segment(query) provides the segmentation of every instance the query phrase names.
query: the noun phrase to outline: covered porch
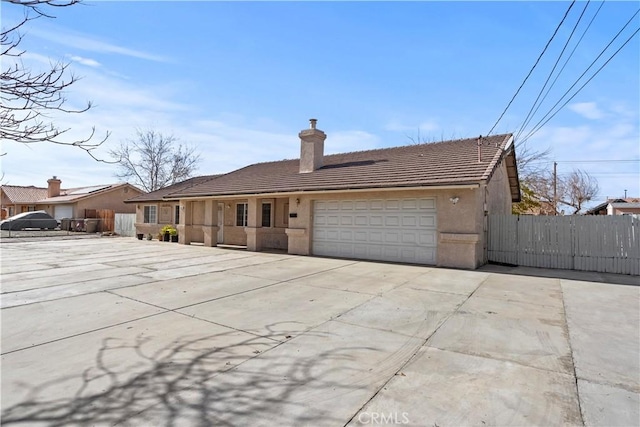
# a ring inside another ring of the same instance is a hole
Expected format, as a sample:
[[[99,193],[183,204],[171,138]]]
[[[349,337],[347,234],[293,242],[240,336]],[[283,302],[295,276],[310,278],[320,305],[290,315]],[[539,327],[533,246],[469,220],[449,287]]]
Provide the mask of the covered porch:
[[[288,239],[286,231],[289,225],[289,213],[290,197],[255,197],[235,198],[213,198],[180,200],[179,206],[180,212],[180,221],[177,227],[180,244],[198,243],[211,247],[222,245],[244,246],[251,251],[258,251],[270,249],[288,250]]]

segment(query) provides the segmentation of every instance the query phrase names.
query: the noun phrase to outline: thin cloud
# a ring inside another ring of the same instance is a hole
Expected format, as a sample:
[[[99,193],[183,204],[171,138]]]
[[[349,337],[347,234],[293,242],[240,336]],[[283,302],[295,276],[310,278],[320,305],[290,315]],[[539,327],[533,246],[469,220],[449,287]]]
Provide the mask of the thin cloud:
[[[595,102],[584,102],[582,103],[577,103],[569,105],[569,109],[575,112],[588,119],[593,120],[597,120],[603,118],[605,115],[603,111],[599,109]]]
[[[68,47],[96,53],[102,53],[115,54],[157,62],[167,62],[170,60],[166,57],[130,48],[116,45],[111,43],[95,39],[86,34],[59,30],[53,31],[40,28],[29,28],[29,35],[36,37]]]
[[[101,66],[101,65],[98,61],[88,58],[86,58],[73,55],[75,56],[70,56],[70,59],[74,62],[87,66],[96,68]]]

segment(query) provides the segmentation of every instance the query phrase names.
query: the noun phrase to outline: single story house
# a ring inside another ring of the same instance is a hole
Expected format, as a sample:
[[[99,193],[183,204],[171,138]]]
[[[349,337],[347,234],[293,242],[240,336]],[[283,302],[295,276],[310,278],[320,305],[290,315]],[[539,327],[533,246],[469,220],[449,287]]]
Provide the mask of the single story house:
[[[596,206],[586,211],[585,215],[640,215],[640,198],[619,198],[615,199],[607,199],[607,201]]]
[[[512,203],[521,200],[512,133],[508,134],[329,155],[324,155],[325,133],[316,128],[316,120],[312,118],[310,128],[300,132],[301,156],[297,159],[254,164],[166,194],[162,199],[179,202],[179,220],[177,226],[180,244],[198,242],[208,246],[220,244],[241,245],[252,251],[277,249],[300,255],[313,255],[411,263],[473,269],[486,262],[487,218],[488,214],[510,214]],[[144,204],[139,204],[138,218],[143,218]]]
[[[55,176],[47,181],[49,187],[43,188],[32,186],[22,186],[4,185],[0,186],[0,197],[2,205],[3,215],[10,216],[27,211],[44,210],[58,220],[65,218],[85,218],[86,210],[112,210],[118,213],[135,213],[135,206],[123,203],[127,199],[145,193],[129,183],[121,183],[64,189],[61,188],[61,180]]]
[[[158,234],[164,225],[170,225],[177,226],[180,221],[179,199],[171,199],[171,193],[186,189],[192,186],[203,183],[220,175],[208,175],[191,178],[168,186],[158,190],[142,194],[125,201],[125,203],[130,204],[136,213],[135,226],[137,234],[151,235],[154,236]]]

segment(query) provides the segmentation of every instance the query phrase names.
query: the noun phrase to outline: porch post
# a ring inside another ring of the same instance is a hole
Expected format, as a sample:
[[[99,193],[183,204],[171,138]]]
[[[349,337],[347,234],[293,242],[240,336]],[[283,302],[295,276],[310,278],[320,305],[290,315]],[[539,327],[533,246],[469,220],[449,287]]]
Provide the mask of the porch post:
[[[180,222],[177,226],[179,242],[179,244],[183,244],[187,245],[191,243],[192,221],[192,202],[184,200],[180,200]]]
[[[204,224],[202,228],[204,235],[204,245],[211,247],[217,246],[217,236],[218,228],[217,224],[218,220],[217,218],[218,214],[217,201],[210,199],[204,201]]]
[[[247,250],[252,251],[260,251],[262,247],[260,228],[261,223],[261,212],[262,214],[261,203],[262,199],[254,198],[250,198],[248,201],[248,211],[247,226],[244,228],[247,236]]]

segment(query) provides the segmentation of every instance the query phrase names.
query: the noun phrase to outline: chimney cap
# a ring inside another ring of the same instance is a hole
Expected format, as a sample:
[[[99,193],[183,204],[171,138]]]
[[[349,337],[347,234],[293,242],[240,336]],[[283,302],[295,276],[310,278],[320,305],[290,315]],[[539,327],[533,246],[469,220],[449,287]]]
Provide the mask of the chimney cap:
[[[314,118],[310,118],[312,119],[309,119],[310,125],[310,129],[316,129],[317,121],[318,120]]]

